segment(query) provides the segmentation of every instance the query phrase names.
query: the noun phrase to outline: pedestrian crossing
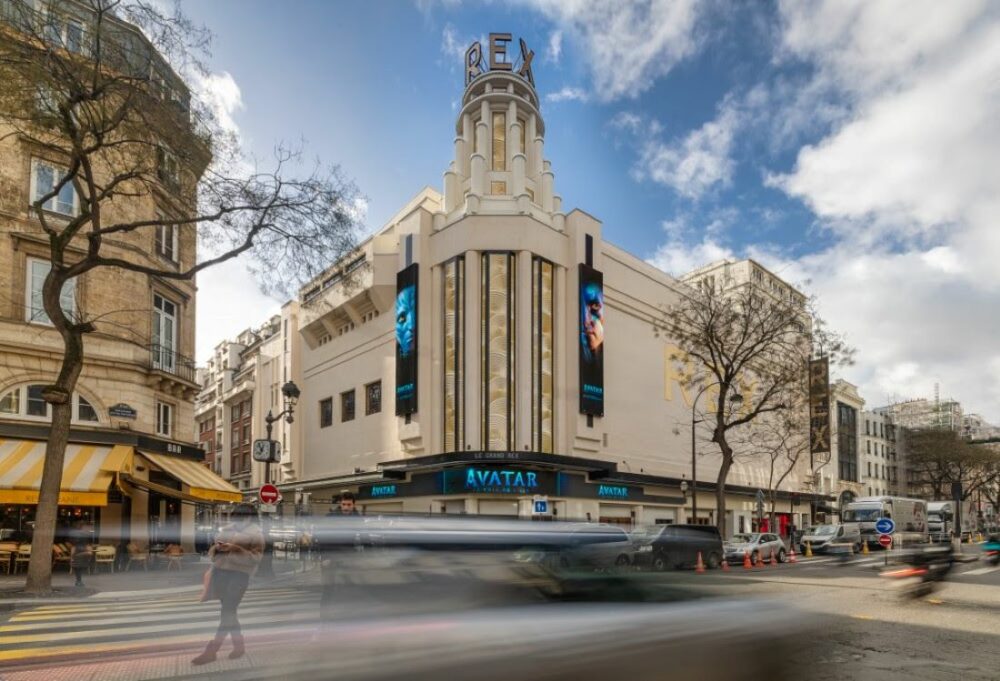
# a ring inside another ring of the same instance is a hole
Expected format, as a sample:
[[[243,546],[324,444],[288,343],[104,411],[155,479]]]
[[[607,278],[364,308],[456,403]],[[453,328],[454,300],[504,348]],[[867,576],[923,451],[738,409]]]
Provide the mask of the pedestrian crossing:
[[[16,663],[32,663],[113,653],[139,653],[146,649],[165,649],[199,645],[208,641],[219,623],[219,601],[200,602],[198,592],[191,592],[155,598],[141,597],[111,601],[91,601],[61,605],[46,605],[18,612],[0,625],[0,667]],[[239,611],[240,622],[245,633],[278,626],[308,626],[319,622],[319,593],[312,590],[288,588],[248,589]]]

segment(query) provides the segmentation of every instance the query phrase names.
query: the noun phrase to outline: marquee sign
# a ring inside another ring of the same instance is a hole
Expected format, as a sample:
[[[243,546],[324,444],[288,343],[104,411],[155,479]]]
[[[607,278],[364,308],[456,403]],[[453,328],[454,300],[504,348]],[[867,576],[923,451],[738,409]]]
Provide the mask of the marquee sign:
[[[488,71],[502,71],[513,72],[515,65],[518,66],[516,73],[523,78],[533,87],[535,86],[531,65],[534,54],[527,46],[523,39],[519,39],[520,59],[517,64],[509,60],[507,50],[513,36],[509,33],[490,33],[489,38],[489,54],[488,63],[484,64],[482,46],[478,41],[469,46],[465,54],[465,81],[466,87],[477,77]]]
[[[809,361],[808,379],[810,418],[810,454],[831,452],[830,422],[829,371],[829,359],[824,357]]]

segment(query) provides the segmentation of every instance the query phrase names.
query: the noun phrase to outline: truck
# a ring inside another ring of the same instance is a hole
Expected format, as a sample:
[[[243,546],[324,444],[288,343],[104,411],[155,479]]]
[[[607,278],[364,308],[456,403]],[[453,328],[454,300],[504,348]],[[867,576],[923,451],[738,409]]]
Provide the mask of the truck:
[[[871,546],[878,545],[878,534],[875,529],[876,522],[882,518],[889,518],[895,522],[895,530],[893,536],[894,543],[926,543],[929,539],[927,520],[927,502],[923,500],[889,496],[874,496],[859,498],[847,504],[840,517],[844,523],[858,523],[862,541]]]
[[[957,527],[956,520],[956,502],[952,500],[945,501],[933,501],[927,503],[927,521],[930,537],[935,541],[947,541],[956,536],[966,539],[977,530],[977,511],[972,501],[961,501],[961,528]]]

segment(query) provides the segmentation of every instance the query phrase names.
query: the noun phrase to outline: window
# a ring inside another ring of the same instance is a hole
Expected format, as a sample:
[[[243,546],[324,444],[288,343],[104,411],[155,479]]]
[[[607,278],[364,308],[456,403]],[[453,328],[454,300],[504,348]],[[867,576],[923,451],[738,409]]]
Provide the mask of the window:
[[[51,192],[65,175],[64,170],[46,162],[36,159],[32,161],[33,169],[31,180],[31,201],[32,205]],[[71,180],[61,186],[57,195],[47,199],[41,206],[43,210],[67,216],[75,216],[78,208],[78,202],[75,188]]]
[[[177,158],[168,150],[163,145],[157,146],[157,171],[159,179],[164,183],[174,189],[178,188],[180,183],[179,176],[179,166]]]
[[[865,434],[867,435],[871,435],[870,429],[870,425],[871,425],[869,420],[866,420],[865,425]]]
[[[491,181],[491,195],[498,196],[503,196],[507,195],[507,187],[506,182],[502,181]]]
[[[43,397],[43,385],[30,385],[27,389],[27,415],[31,416],[44,417],[48,416],[48,406]]]
[[[27,261],[26,304],[26,320],[30,323],[53,324],[44,309],[43,296],[43,288],[45,280],[51,268],[49,261],[30,258]],[[60,296],[60,303],[64,313],[71,320],[75,318],[75,299],[76,295],[75,286],[76,279],[72,278],[64,283]]]
[[[243,424],[242,441],[245,446],[250,443],[251,435],[251,424]]]
[[[240,443],[240,425],[234,425],[231,430],[231,450],[235,451],[239,449]]]
[[[365,385],[366,395],[366,415],[371,415],[381,412],[381,380]]]
[[[872,475],[872,466],[871,461],[867,462],[867,466],[868,476],[871,477]]]
[[[1,397],[0,398],[0,413],[11,414],[16,415],[20,414],[21,398],[20,400],[21,390],[18,388],[10,391]]]
[[[497,171],[506,171],[506,114],[503,112],[494,112],[492,116],[492,170]]]
[[[156,434],[166,437],[172,437],[172,430],[173,408],[170,404],[162,402],[156,402]]]
[[[871,454],[871,442],[872,441],[868,440],[866,442],[866,450],[868,454]]]
[[[333,422],[333,402],[332,398],[326,398],[319,401],[320,413],[320,427],[323,428],[331,426]]]
[[[152,349],[154,357],[154,368],[173,373],[176,367],[176,357],[175,353],[177,334],[177,305],[172,301],[158,294],[153,295],[153,318]]]
[[[155,249],[157,254],[173,262],[178,262],[179,258],[178,251],[179,228],[174,224],[162,224],[156,226],[155,241]]]
[[[352,421],[355,417],[355,392],[352,388],[352,390],[341,393],[341,418],[342,422]]]
[[[78,421],[95,422],[99,421],[96,410],[93,407],[83,396],[78,396],[77,413],[77,417]]]
[[[837,402],[837,418],[838,430],[837,439],[839,479],[849,481],[858,482],[858,448],[857,433],[859,424],[857,420],[857,410],[841,402]]]
[[[242,403],[237,403],[231,406],[231,421],[234,422],[238,421],[241,417],[241,411]]]

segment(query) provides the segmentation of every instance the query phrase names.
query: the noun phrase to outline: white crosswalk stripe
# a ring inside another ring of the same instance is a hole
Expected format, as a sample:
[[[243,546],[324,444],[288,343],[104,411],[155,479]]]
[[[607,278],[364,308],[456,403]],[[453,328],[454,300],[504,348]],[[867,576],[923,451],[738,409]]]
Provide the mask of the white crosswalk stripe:
[[[215,601],[200,603],[194,591],[158,599],[145,597],[108,602],[93,601],[63,605],[42,606],[15,614],[0,626],[0,664],[57,657],[75,651],[98,654],[104,651],[118,651],[207,640],[219,623],[219,603]],[[247,592],[239,610],[239,618],[244,631],[249,633],[259,628],[289,625],[306,626],[319,622],[319,591],[275,588],[271,589],[253,589]]]
[[[969,576],[982,575],[989,574],[1000,570],[1000,566],[996,567],[987,567],[969,570],[963,572],[960,576],[964,576],[969,575]]]

